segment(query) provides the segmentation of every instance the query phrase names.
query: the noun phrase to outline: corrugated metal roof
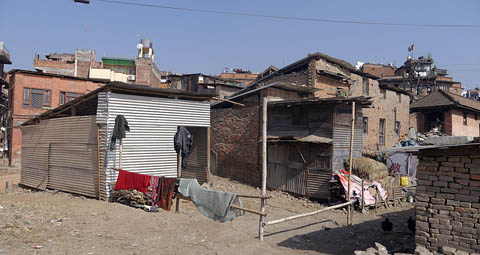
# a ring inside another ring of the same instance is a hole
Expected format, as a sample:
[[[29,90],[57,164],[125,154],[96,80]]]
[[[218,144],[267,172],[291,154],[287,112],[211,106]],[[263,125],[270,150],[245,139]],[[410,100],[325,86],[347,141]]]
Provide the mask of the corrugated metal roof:
[[[267,136],[268,142],[304,142],[308,143],[325,144],[332,143],[333,139],[325,137],[322,137],[314,135],[310,135],[303,137],[283,136]]]
[[[77,98],[63,105],[43,113],[42,114],[23,123],[22,126],[30,125],[35,123],[42,119],[48,119],[74,106],[80,106],[81,104],[96,103],[98,100],[88,100],[91,99],[97,99],[100,93],[106,91],[115,92],[121,94],[136,95],[140,95],[154,97],[173,98],[186,99],[192,101],[205,101],[217,95],[215,93],[199,92],[194,92],[161,88],[154,88],[141,85],[130,84],[119,82],[112,82],[95,90],[87,94]]]

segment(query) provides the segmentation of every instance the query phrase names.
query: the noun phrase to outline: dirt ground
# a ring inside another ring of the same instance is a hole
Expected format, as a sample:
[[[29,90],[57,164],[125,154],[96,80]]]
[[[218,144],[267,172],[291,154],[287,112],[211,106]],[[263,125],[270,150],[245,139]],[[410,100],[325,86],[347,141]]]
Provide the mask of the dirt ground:
[[[328,254],[352,254],[356,250],[365,250],[378,242],[386,246],[390,252],[408,252],[414,250],[414,238],[407,228],[407,217],[413,214],[413,206],[407,204],[403,207],[381,209],[364,214],[358,212],[354,214],[353,227],[345,227],[346,217],[344,210],[336,210],[265,227],[265,242],[258,241],[258,215],[248,213],[227,223],[214,222],[198,213],[190,201],[181,201],[181,213],[162,211],[155,213],[147,212],[116,203],[104,202],[60,192],[38,192],[17,188],[13,193],[0,193],[0,254],[179,254]],[[267,221],[319,209],[325,206],[308,200],[294,198],[284,192],[269,192],[272,196],[267,205]],[[210,188],[244,194],[259,195],[259,190],[252,187],[215,177]],[[386,216],[394,223],[394,232],[384,234],[380,226]],[[242,199],[245,206],[257,210],[260,206],[258,199]]]

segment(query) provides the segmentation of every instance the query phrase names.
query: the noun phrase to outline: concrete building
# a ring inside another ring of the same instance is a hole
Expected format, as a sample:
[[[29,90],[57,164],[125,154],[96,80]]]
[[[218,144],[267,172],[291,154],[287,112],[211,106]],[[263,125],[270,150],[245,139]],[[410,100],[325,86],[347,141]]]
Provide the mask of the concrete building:
[[[297,61],[263,77],[246,89],[251,89],[269,84],[277,81],[281,81],[306,87],[311,88],[315,90],[310,97],[323,98],[328,98],[340,96],[356,97],[360,96],[371,97],[373,101],[371,108],[363,108],[363,121],[365,126],[364,135],[364,153],[375,152],[392,146],[396,144],[401,136],[407,134],[410,126],[409,113],[409,92],[397,88],[393,86],[379,84],[379,77],[365,73],[355,68],[347,62],[321,53],[313,53],[304,58]]]
[[[10,163],[13,167],[20,165],[22,138],[21,131],[19,127],[23,122],[44,112],[66,103],[80,96],[90,92],[105,84],[108,81],[102,80],[56,74],[22,70],[10,70],[8,74],[9,85],[8,86],[8,147]],[[63,116],[65,114],[59,113],[58,117]]]
[[[429,95],[422,98],[412,104],[410,108],[412,113],[416,114],[417,122],[417,130],[422,133],[431,131],[433,130],[453,136],[471,136],[476,137],[480,136],[480,102],[476,100],[463,97],[453,93],[442,90],[433,92]]]
[[[380,77],[379,83],[404,90],[410,93],[416,98],[420,98],[438,90],[445,90],[456,94],[461,95],[462,91],[461,83],[453,80],[453,78],[448,76],[448,71],[437,67],[434,60],[431,56],[425,57],[422,56],[417,59],[409,56],[403,65],[399,68],[385,67],[378,65],[364,64],[361,71]],[[392,69],[394,69],[394,73],[392,73]]]
[[[196,92],[206,92],[210,93],[214,92],[221,98],[225,98],[230,96],[234,94],[244,88],[241,82],[235,80],[217,77],[198,73],[195,74],[169,75],[167,80],[168,88],[187,91]]]

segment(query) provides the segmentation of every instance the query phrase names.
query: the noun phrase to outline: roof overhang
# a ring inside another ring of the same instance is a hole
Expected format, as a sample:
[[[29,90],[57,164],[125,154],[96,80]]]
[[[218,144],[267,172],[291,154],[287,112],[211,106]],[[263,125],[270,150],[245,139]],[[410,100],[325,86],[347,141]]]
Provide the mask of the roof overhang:
[[[270,143],[296,143],[300,142],[304,143],[325,144],[331,144],[333,141],[333,139],[325,137],[322,137],[314,135],[310,135],[308,136],[303,137],[285,136],[268,136],[267,138],[267,142]]]

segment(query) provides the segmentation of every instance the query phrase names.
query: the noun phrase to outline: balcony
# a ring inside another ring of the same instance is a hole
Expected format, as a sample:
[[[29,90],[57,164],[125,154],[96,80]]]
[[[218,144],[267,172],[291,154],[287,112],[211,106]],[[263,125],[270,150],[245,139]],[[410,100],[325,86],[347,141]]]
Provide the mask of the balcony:
[[[11,60],[10,59],[10,53],[8,49],[7,49],[2,41],[0,41],[0,64],[12,64]]]

